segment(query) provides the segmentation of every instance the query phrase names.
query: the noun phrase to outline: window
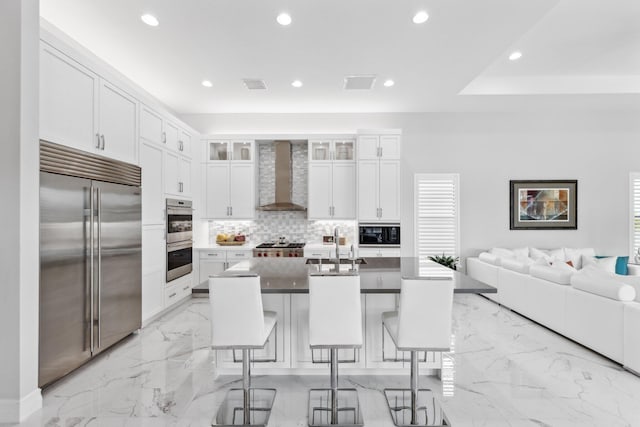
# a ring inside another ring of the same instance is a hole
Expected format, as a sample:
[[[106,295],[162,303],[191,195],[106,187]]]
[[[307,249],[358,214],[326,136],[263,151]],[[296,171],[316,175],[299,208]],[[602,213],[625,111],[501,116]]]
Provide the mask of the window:
[[[416,174],[414,191],[415,195],[415,233],[416,237],[415,248],[416,256],[422,259],[428,256],[438,255],[459,256],[459,174]]]
[[[631,173],[630,176],[630,253],[631,257],[637,255],[640,248],[640,173]]]

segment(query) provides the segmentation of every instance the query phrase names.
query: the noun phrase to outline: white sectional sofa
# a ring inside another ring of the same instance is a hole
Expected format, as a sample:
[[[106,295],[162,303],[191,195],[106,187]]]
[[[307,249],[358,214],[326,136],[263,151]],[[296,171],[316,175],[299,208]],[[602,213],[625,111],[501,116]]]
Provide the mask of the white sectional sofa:
[[[467,259],[467,273],[472,277],[497,288],[497,294],[486,294],[485,296],[619,363],[629,370],[640,375],[640,276],[624,276],[605,271],[593,265],[588,265],[580,270],[563,265],[565,261],[556,252],[555,267],[523,256],[510,257],[498,254],[487,254]],[[591,258],[589,249],[583,257],[587,262]],[[576,260],[574,251],[574,263],[582,263]]]

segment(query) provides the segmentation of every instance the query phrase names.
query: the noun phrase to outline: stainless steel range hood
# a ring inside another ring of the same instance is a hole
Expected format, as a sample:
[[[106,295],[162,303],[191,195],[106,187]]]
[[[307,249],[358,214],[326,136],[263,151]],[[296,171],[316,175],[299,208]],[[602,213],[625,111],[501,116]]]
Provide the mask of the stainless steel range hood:
[[[275,203],[268,204],[260,206],[258,209],[264,211],[306,211],[306,207],[293,203],[291,198],[292,192],[292,154],[290,141],[277,141],[274,143],[275,147]]]

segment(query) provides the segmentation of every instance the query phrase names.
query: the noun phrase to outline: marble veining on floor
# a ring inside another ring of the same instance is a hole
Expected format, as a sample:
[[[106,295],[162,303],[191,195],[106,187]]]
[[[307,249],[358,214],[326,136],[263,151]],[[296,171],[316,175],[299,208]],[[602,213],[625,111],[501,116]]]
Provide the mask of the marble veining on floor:
[[[443,371],[444,384],[432,377],[421,378],[421,386],[434,389],[441,396],[441,404],[453,426],[640,426],[640,378],[624,370],[617,364],[479,296],[473,295],[456,295],[454,305],[455,354],[451,359],[455,369]],[[44,407],[19,426],[73,427],[78,426],[208,426],[227,389],[240,383],[240,377],[219,376],[216,380],[212,354],[209,348],[208,303],[206,299],[195,299],[162,317],[132,337],[44,391]],[[326,386],[326,376],[272,376],[255,378],[254,386],[277,387],[278,393],[269,425],[281,427],[307,426],[306,403],[308,388]],[[341,378],[342,385],[358,388],[366,426],[390,426],[391,422],[381,390],[385,387],[407,386],[407,377],[346,376]]]

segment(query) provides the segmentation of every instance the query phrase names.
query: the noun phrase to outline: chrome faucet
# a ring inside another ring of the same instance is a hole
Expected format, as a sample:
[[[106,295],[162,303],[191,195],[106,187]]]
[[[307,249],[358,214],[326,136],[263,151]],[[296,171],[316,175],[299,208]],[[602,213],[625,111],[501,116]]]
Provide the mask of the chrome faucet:
[[[338,272],[340,271],[340,263],[339,242],[339,227],[336,226],[334,229],[334,239],[336,251],[335,269],[337,273]]]

